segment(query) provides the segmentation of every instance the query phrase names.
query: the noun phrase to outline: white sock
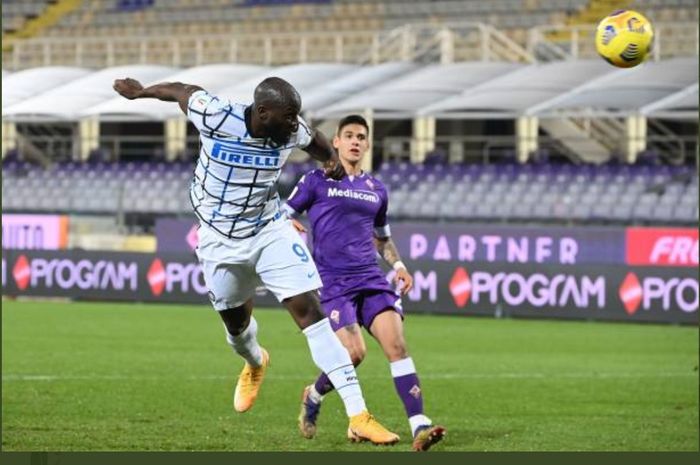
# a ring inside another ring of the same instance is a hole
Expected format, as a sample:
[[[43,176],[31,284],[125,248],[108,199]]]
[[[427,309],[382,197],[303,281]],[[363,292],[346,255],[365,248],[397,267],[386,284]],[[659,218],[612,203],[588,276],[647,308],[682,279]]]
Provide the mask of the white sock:
[[[303,332],[306,336],[313,360],[319,369],[326,373],[345,405],[346,412],[349,417],[356,415],[364,411],[366,407],[356,373],[348,352],[333,331],[327,318],[326,318],[304,329]]]
[[[257,367],[261,366],[263,360],[261,348],[257,340],[257,322],[251,315],[249,325],[243,332],[236,336],[232,336],[225,327],[227,342],[231,345],[235,352],[245,359],[251,366]]]
[[[310,386],[308,398],[313,402],[317,404],[319,404],[323,401],[324,396],[319,393],[316,389],[314,383]]]
[[[422,414],[418,414],[420,415],[415,415],[409,418],[409,423],[411,428],[412,434],[415,437],[416,430],[421,426],[428,426],[432,425],[432,421],[426,416]]]
[[[416,373],[415,365],[411,357],[407,357],[396,361],[390,362],[390,370],[393,378],[407,375]]]

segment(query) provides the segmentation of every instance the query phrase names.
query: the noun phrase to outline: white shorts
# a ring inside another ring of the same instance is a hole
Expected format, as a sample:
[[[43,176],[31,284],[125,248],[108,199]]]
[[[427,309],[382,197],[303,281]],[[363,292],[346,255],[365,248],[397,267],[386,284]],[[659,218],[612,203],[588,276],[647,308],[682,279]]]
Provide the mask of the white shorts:
[[[255,236],[244,239],[227,239],[205,225],[201,226],[198,231],[199,243],[196,252],[202,268],[205,282],[209,290],[209,297],[214,308],[219,311],[240,306],[254,295],[256,287],[263,284],[279,301],[323,287],[314,261],[306,245],[288,219],[282,218],[268,224]]]

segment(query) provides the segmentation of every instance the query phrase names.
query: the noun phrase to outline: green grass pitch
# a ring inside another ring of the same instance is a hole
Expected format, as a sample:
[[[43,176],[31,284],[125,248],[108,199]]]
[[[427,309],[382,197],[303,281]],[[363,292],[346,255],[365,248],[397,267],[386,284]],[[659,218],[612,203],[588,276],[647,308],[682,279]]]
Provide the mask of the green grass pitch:
[[[313,441],[301,438],[296,425],[301,390],[316,374],[303,336],[284,310],[258,310],[259,340],[271,353],[272,364],[254,409],[242,415],[232,410],[232,390],[242,362],[224,341],[223,326],[208,306],[3,301],[2,314],[2,447],[4,451],[125,451],[410,451],[410,433],[402,406],[394,390],[387,363],[375,342],[368,339],[369,355],[358,371],[368,406],[381,422],[401,435],[401,442],[390,449],[346,442],[347,419],[336,393],[326,397],[319,421],[319,433]],[[698,451],[698,327],[409,315],[406,321],[407,342],[421,378],[427,415],[447,427],[448,436],[434,451]]]

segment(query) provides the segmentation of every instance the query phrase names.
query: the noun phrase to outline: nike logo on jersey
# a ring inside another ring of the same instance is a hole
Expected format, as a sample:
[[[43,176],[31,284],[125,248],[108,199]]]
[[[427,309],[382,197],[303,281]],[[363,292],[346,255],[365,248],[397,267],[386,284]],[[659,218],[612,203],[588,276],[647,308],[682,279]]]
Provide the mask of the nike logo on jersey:
[[[312,278],[316,273],[315,271],[307,274],[307,278]]]

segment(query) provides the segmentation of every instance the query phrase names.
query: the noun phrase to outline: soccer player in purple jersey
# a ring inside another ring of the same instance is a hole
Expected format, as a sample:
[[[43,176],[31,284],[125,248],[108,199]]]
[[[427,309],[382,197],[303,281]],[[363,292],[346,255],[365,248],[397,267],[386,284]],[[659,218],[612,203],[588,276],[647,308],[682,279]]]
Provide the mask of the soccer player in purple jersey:
[[[322,170],[311,171],[300,180],[284,207],[289,217],[297,218],[306,211],[310,220],[313,236],[313,253],[323,284],[321,291],[321,305],[333,329],[349,352],[355,367],[361,363],[366,354],[366,347],[360,327],[364,326],[379,343],[388,359],[397,392],[404,405],[413,436],[413,450],[426,451],[445,436],[445,428],[434,424],[424,413],[422,393],[414,364],[408,353],[403,333],[403,313],[400,296],[395,292],[379,267],[376,259],[377,251],[395,271],[394,281],[404,295],[412,288],[413,280],[403,263],[391,237],[387,217],[388,194],[384,184],[361,170],[361,162],[369,148],[369,129],[366,120],[358,115],[351,115],[341,119],[333,143],[346,174],[340,181],[325,177]],[[317,420],[323,396],[334,389],[326,373],[321,373],[316,382],[304,388],[299,424],[303,436],[309,439],[315,437]],[[297,230],[303,230],[303,226],[296,221]]]

